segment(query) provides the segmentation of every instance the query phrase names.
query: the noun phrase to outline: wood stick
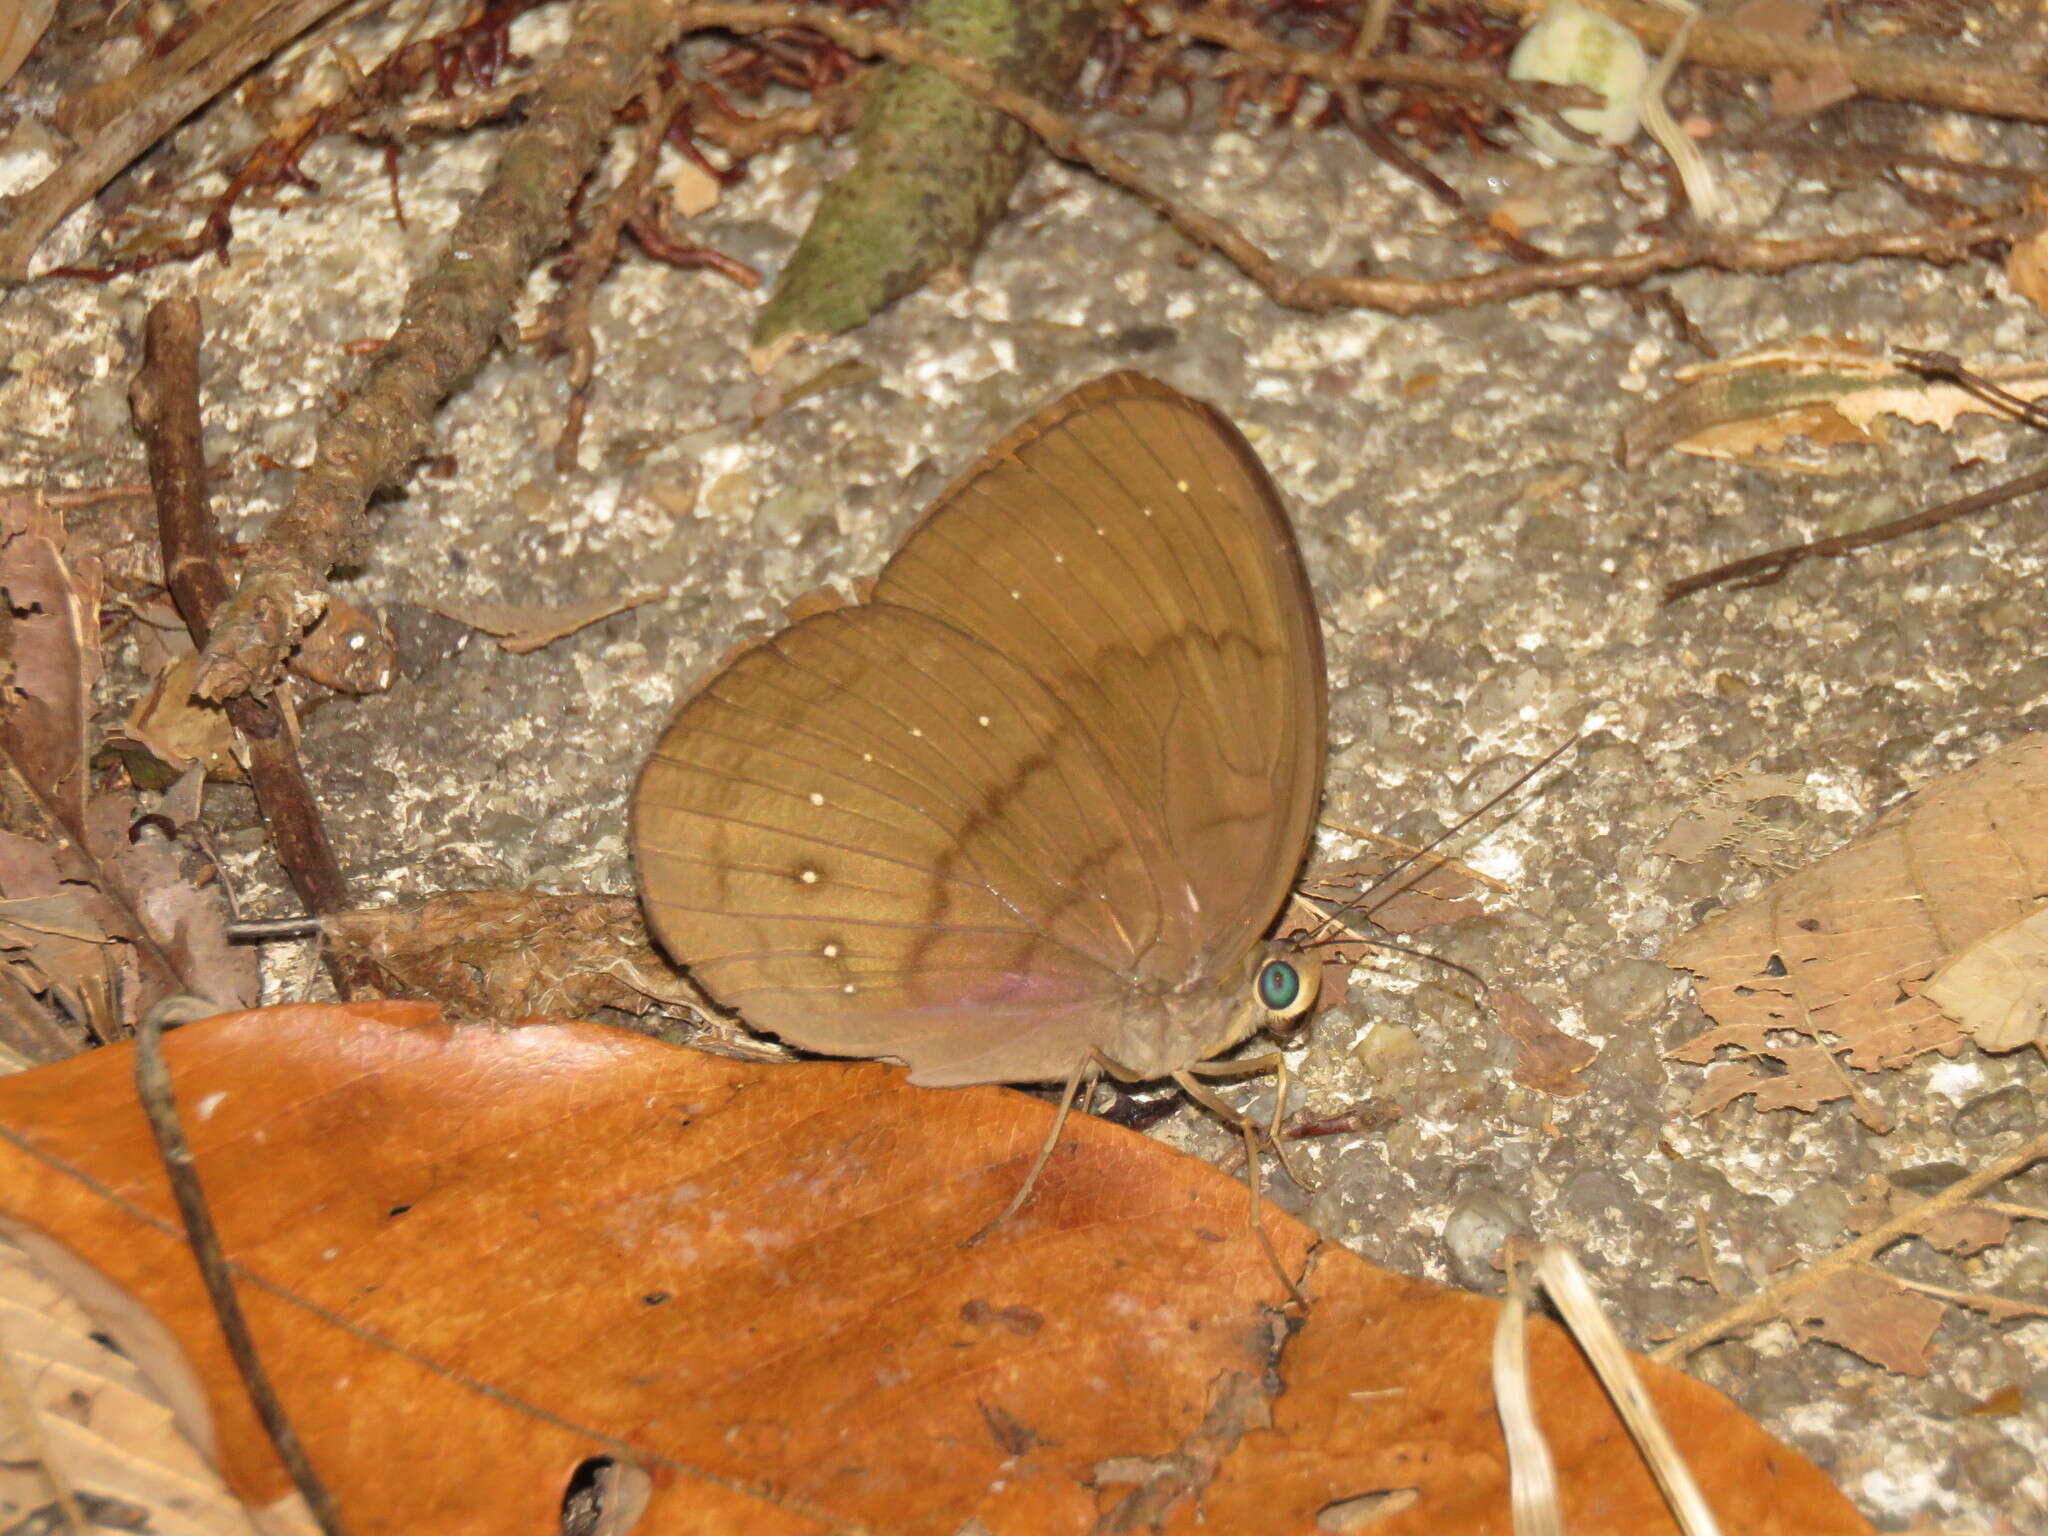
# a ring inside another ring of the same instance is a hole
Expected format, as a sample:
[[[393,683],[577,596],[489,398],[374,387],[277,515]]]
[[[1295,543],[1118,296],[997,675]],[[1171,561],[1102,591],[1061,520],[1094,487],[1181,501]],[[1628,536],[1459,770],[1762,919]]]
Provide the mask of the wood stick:
[[[207,503],[198,398],[200,323],[197,301],[181,296],[161,301],[150,310],[145,330],[145,361],[131,388],[131,403],[139,432],[143,435],[156,494],[166,583],[196,645],[203,646],[230,589],[220,561],[216,531]],[[250,779],[279,859],[300,899],[315,915],[347,909],[346,885],[297,756],[295,734],[276,701],[244,696],[228,702],[229,717],[248,743]],[[346,979],[336,976],[346,997]]]

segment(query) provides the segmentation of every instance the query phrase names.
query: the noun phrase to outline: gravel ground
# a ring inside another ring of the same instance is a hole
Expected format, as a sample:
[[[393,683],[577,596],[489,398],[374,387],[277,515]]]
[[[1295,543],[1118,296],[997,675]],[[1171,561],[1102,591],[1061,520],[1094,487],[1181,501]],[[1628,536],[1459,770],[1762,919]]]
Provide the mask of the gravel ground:
[[[1702,1219],[1722,1278],[1737,1295],[1844,1240],[1855,1185],[1875,1172],[1923,1192],[2011,1147],[2043,1113],[2039,1058],[1938,1057],[1865,1084],[1897,1124],[1877,1137],[1837,1103],[1812,1114],[1683,1113],[1701,1072],[1662,1055],[1706,1026],[1686,983],[1656,957],[1700,918],[1812,859],[1848,842],[1905,793],[2048,721],[2038,509],[2008,509],[1844,561],[1807,564],[1777,586],[1661,604],[1663,581],[1733,556],[1890,517],[2013,474],[2034,456],[2028,432],[1975,417],[1948,433],[1905,427],[1798,474],[1669,454],[1625,472],[1614,454],[1621,424],[1698,355],[1660,314],[1596,292],[1417,319],[1287,313],[1127,199],[1068,169],[1040,167],[966,285],[914,297],[856,336],[783,363],[780,384],[852,358],[871,376],[757,420],[744,340],[759,298],[717,278],[627,261],[595,305],[601,382],[576,471],[551,466],[566,370],[525,350],[503,351],[443,411],[437,444],[458,466],[389,498],[375,551],[342,595],[388,613],[405,655],[388,695],[327,703],[307,720],[304,749],[344,865],[365,902],[479,885],[629,891],[623,796],[678,690],[812,587],[871,574],[930,494],[999,432],[1052,395],[1114,367],[1140,367],[1224,408],[1246,431],[1292,503],[1323,614],[1333,701],[1327,816],[1412,840],[1434,835],[1574,731],[1588,741],[1534,802],[1480,818],[1459,852],[1509,889],[1487,917],[1427,935],[1435,951],[1527,996],[1601,1052],[1581,1097],[1551,1100],[1510,1083],[1511,1048],[1443,969],[1397,955],[1375,966],[1293,1053],[1313,1112],[1374,1096],[1402,1112],[1387,1131],[1306,1144],[1321,1192],[1274,1194],[1372,1261],[1453,1284],[1498,1290],[1488,1258],[1504,1231],[1536,1231],[1572,1244],[1645,1348],[1717,1308],[1697,1269]],[[186,288],[206,307],[210,447],[233,465],[229,510],[247,533],[280,504],[300,461],[328,404],[360,367],[345,344],[379,335],[493,155],[483,136],[405,154],[401,230],[377,152],[330,141],[306,160],[321,190],[237,215],[233,258],[108,283],[46,282],[0,298],[0,479],[77,487],[142,475],[123,400],[150,300]],[[1952,1308],[1925,1380],[1902,1379],[1778,1325],[1702,1352],[1695,1369],[1831,1471],[1879,1527],[2048,1533],[2048,1321],[1995,1326]],[[1443,271],[1479,265],[1443,212],[1354,143],[1329,134],[1184,131],[1171,119],[1099,123],[1112,143],[1298,263]],[[1943,349],[1985,366],[2038,354],[2048,327],[1993,267],[1866,263],[1761,279],[1695,273],[1669,287],[1723,355],[1812,335]],[[1637,168],[1552,170],[1508,152],[1441,158],[1458,186],[1551,211],[1546,243],[1597,250],[1658,210],[1658,180]],[[1925,215],[1865,171],[1835,181],[1757,154],[1723,159],[1742,206],[1782,235],[1917,224]],[[700,225],[704,241],[774,271],[844,152],[807,146],[769,158]],[[424,606],[445,601],[563,604],[654,586],[668,595],[529,656],[508,655]],[[1874,103],[1831,115],[1829,134],[2042,168],[2039,134]],[[1768,847],[1678,863],[1651,850],[1712,783],[1751,767],[1797,786],[1759,805]],[[1891,1262],[1918,1279],[2039,1298],[2048,1287],[2048,1226],[1962,1264],[1919,1251]],[[211,802],[251,905],[287,906],[239,790]],[[185,174],[256,131],[232,104],[189,125],[151,168]],[[35,124],[0,125],[0,186],[18,190],[48,165]],[[2040,25],[1985,9],[1984,46],[2039,57]],[[1232,1138],[1184,1109],[1159,1134],[1220,1161]],[[1724,81],[1702,105],[1740,126],[1759,99]],[[310,984],[303,960],[280,960],[269,985],[281,997]],[[544,12],[518,38],[543,53],[560,29]],[[68,256],[97,228],[88,212],[58,238]],[[2011,1386],[2019,1413],[1971,1411]],[[117,654],[108,697],[140,686]],[[1341,861],[1359,844],[1332,831],[1320,851]],[[2048,1205],[2039,1172],[2011,1197]]]

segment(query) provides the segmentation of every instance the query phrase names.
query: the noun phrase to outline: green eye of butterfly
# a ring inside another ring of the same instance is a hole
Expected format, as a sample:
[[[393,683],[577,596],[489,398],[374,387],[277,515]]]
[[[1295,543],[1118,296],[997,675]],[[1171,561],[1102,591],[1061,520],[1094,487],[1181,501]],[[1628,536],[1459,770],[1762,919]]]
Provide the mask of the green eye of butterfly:
[[[1278,1012],[1290,1008],[1300,996],[1301,988],[1300,977],[1292,965],[1282,960],[1272,960],[1262,967],[1257,978],[1257,991],[1260,1002],[1267,1010]]]

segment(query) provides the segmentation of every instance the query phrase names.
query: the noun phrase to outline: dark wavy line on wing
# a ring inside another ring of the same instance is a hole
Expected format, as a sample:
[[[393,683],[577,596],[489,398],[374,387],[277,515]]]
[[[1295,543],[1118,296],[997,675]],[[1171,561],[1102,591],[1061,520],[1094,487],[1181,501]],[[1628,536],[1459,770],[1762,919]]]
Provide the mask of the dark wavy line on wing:
[[[1058,850],[1069,854],[1068,866],[1078,877],[1105,860],[1105,849],[1112,857],[1117,845],[1101,836],[1087,837],[1090,813],[1065,766],[1069,755],[1061,750],[1076,742],[1089,753],[1092,767],[1124,831],[1127,846],[1140,848],[1137,830],[1131,825],[1129,807],[1121,803],[1112,786],[1120,782],[1112,765],[1059,691],[1039,683],[1059,720],[1049,737],[1032,728],[1041,756],[1055,774],[1085,840],[1077,858],[1070,843]],[[1026,760],[983,796],[988,804],[970,815],[970,828],[984,809],[992,822],[998,813],[997,796],[1013,787],[1020,793],[1026,780],[1022,772]],[[1002,679],[978,668],[978,673],[1021,720],[1029,721]],[[931,680],[959,704],[963,701],[942,679]],[[1071,888],[1078,882],[1059,879],[1057,872],[1049,872],[1062,888]],[[1155,880],[1152,885],[1155,905],[1163,899]],[[1140,863],[1151,877],[1150,863],[1141,857]],[[1082,894],[1091,900],[1099,899],[1084,890]]]
[[[966,832],[994,823],[988,813],[994,796],[1008,790],[1019,791],[1040,768],[1058,769],[1060,745],[1073,728],[1070,714],[1056,695],[1047,694],[1052,709],[1069,723],[1048,744],[1008,691],[984,669],[977,670],[993,686],[1042,748],[1039,754],[1014,764],[996,757],[982,738],[963,731],[956,733],[971,746],[984,771],[984,783],[975,788],[976,804],[962,811],[953,845],[976,870],[985,890],[1024,921],[1049,923],[1091,904],[1102,906],[1092,891],[1077,890],[1054,878],[1058,894],[1049,900],[1032,902],[1030,911],[984,875],[965,843]],[[1055,827],[1049,825],[1027,805],[1028,825],[1040,831],[1037,852],[1047,859],[1065,853],[1072,867],[1084,872],[1103,857],[1094,845],[1083,847],[1076,858]],[[972,637],[954,630],[955,637],[965,641],[974,649],[957,653],[967,661],[982,651],[1000,662],[1009,660]],[[1060,779],[1076,811],[1076,819],[1085,835],[1087,822],[1070,780]],[[907,731],[912,723],[877,702],[877,708]],[[916,621],[949,627],[918,610],[906,610]],[[860,653],[846,646],[847,653],[860,660]],[[1051,873],[1049,865],[1036,871],[1042,875]]]

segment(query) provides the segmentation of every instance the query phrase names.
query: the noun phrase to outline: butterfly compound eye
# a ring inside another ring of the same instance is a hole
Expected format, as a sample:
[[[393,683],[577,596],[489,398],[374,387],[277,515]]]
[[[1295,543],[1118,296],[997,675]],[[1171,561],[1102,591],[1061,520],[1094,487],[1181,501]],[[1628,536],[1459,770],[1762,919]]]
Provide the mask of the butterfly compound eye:
[[[1285,1013],[1299,998],[1301,990],[1300,976],[1294,966],[1287,961],[1273,960],[1262,967],[1258,979],[1259,998],[1264,1007],[1275,1013]]]

